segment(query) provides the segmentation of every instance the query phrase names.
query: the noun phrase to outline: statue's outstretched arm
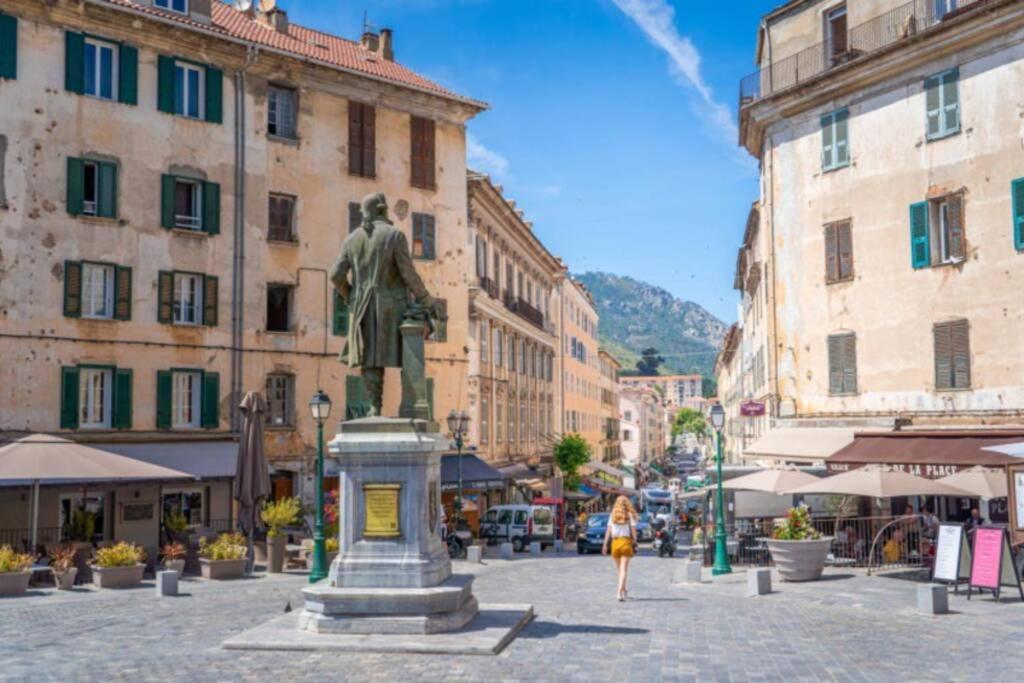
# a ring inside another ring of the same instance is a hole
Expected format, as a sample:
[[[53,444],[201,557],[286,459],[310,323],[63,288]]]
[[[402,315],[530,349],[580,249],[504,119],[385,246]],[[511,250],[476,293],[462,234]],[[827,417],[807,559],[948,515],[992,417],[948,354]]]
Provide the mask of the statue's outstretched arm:
[[[343,249],[335,263],[331,271],[331,280],[334,286],[346,303],[349,301],[349,297],[351,286],[348,280],[348,275],[351,265],[348,258],[347,251]]]

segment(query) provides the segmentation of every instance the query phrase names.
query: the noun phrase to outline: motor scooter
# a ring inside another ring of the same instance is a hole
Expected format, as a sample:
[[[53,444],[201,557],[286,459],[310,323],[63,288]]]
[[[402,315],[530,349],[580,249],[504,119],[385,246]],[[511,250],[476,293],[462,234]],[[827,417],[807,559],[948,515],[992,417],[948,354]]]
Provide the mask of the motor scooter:
[[[664,519],[656,519],[652,524],[654,531],[654,537],[652,545],[652,549],[661,557],[669,556],[673,557],[676,550],[675,527],[666,523]]]

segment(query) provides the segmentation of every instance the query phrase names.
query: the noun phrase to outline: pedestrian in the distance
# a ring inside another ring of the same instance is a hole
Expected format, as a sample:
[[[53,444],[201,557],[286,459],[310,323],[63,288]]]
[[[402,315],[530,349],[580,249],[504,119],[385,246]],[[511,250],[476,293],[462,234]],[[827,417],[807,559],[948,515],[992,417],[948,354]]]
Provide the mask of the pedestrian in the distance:
[[[617,599],[622,602],[628,598],[627,585],[629,563],[635,552],[636,536],[635,523],[638,517],[635,509],[627,497],[619,495],[614,504],[609,518],[601,554],[606,554],[610,552],[618,570],[618,586]]]

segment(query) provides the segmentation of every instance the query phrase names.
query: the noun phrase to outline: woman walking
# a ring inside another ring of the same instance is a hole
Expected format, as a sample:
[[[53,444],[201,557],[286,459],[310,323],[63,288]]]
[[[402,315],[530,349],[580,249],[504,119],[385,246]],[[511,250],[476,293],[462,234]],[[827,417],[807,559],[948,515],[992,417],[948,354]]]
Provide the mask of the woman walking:
[[[635,522],[637,518],[637,514],[629,499],[621,495],[615,501],[609,519],[602,549],[602,554],[609,554],[609,549],[618,569],[618,585],[617,600],[622,601],[628,599],[627,584],[629,560],[634,556],[634,551],[636,540]]]

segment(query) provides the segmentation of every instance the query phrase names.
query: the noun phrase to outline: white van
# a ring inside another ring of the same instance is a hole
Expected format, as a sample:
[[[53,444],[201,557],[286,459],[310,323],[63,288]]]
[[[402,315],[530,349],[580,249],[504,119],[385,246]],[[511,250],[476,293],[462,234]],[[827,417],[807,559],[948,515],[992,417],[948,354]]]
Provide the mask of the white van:
[[[543,547],[553,545],[555,538],[555,525],[554,514],[550,506],[519,504],[492,506],[480,519],[480,537],[494,543],[511,542],[515,551],[520,552],[533,541],[539,541]]]

